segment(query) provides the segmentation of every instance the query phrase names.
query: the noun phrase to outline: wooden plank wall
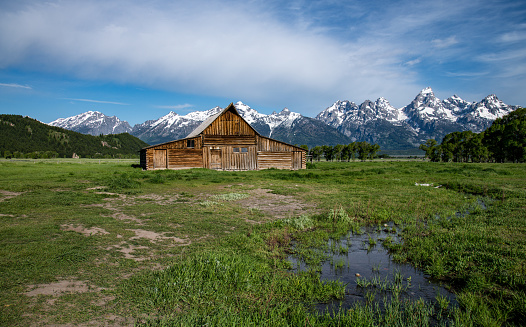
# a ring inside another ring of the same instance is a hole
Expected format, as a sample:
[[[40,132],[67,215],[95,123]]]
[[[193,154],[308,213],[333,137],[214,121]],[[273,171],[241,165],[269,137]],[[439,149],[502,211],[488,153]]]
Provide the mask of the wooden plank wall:
[[[236,136],[214,135],[203,135],[203,146],[213,147],[216,146],[232,146],[244,147],[254,145],[256,145],[256,137],[248,135],[246,136]]]
[[[213,122],[204,130],[202,134],[205,135],[253,135],[257,135],[250,125],[239,116],[227,110],[223,115],[219,117]]]
[[[288,169],[288,170],[292,169],[292,152],[267,152],[259,151],[257,155],[258,160],[257,161],[257,166],[259,170],[264,169],[274,168],[281,169]]]
[[[203,168],[203,149],[168,149],[168,168],[171,169],[199,168]]]
[[[247,152],[233,152],[234,147],[242,148],[238,146],[206,147],[204,149],[203,154],[204,168],[238,171],[239,170],[253,170],[257,169],[257,158],[256,146],[242,146],[247,148]],[[212,157],[212,151],[221,151],[221,161],[220,165],[211,165]]]
[[[258,136],[257,139],[258,147],[258,151],[271,152],[288,152],[297,151],[296,148],[290,145],[274,140],[264,137]]]
[[[265,137],[257,136],[258,148],[258,169],[265,169],[273,167],[280,169],[306,169],[306,151],[301,150],[296,147],[274,140]],[[277,153],[275,166],[272,166],[272,159],[271,153]],[[285,153],[288,153],[289,157],[289,167],[285,162]]]
[[[159,150],[163,149],[167,150],[174,149],[187,149],[187,139],[183,139],[162,144],[145,149],[141,150],[141,166],[145,169],[155,169],[154,164],[154,154],[155,150]],[[190,140],[194,140],[194,148],[188,150],[197,150],[201,151],[202,147],[202,140],[201,135]],[[175,163],[168,161],[168,166],[178,166]],[[199,167],[203,167],[202,161]],[[169,153],[167,157],[170,157]],[[195,159],[189,161],[196,160]]]
[[[295,170],[302,169],[302,158],[304,157],[302,151],[295,151],[293,152],[292,153],[292,167],[291,169]]]

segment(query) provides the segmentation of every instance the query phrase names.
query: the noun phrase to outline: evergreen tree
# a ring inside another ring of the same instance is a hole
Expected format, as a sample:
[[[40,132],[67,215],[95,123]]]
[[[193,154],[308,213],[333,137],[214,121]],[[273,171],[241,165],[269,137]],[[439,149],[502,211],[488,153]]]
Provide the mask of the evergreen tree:
[[[494,160],[498,162],[510,161],[517,162],[526,162],[526,108],[520,108],[503,117],[496,119],[484,134],[483,142],[488,148]]]

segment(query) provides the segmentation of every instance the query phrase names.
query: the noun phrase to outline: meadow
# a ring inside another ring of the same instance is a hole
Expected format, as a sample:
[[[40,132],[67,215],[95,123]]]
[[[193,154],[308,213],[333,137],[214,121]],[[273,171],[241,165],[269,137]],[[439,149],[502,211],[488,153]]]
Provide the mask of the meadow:
[[[0,326],[81,325],[153,326],[220,325],[309,326],[414,326],[437,325],[481,326],[526,325],[526,164],[431,163],[422,161],[319,162],[302,171],[271,170],[239,172],[224,172],[201,169],[170,171],[142,171],[134,160],[25,160],[0,160]],[[342,299],[347,291],[344,282],[320,280],[317,266],[329,259],[323,255],[327,242],[368,225],[382,225],[388,223],[398,228],[402,244],[381,240],[395,261],[409,263],[447,285],[457,296],[458,306],[450,305],[439,297],[434,304],[421,300],[386,300],[381,307],[373,301],[344,310],[321,313],[313,309],[314,304]],[[295,274],[287,257],[291,254],[301,257],[312,269]]]

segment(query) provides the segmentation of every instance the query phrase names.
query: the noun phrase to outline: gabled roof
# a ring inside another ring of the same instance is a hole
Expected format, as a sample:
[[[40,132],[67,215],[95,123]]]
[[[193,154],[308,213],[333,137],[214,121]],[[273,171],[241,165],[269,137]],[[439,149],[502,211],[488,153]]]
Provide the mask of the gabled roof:
[[[199,135],[219,117],[226,112],[230,110],[234,110],[237,115],[241,117],[241,119],[243,119],[233,104],[234,103],[230,103],[227,107],[218,113],[213,115],[209,117],[204,121],[195,129],[189,134],[185,137],[188,138],[195,137]],[[261,135],[253,128],[248,124],[254,131],[257,135]]]

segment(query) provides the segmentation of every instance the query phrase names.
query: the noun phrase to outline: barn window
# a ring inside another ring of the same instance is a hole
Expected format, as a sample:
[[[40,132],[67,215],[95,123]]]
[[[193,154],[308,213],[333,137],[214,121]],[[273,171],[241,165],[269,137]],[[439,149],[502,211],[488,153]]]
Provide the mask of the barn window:
[[[195,146],[195,140],[187,140],[187,148],[194,148]]]
[[[233,149],[234,154],[235,153],[248,153],[248,148],[244,147],[241,148],[235,147]]]

